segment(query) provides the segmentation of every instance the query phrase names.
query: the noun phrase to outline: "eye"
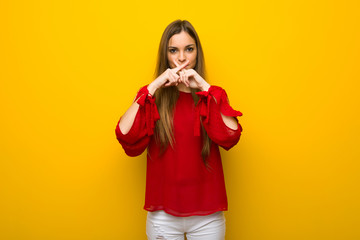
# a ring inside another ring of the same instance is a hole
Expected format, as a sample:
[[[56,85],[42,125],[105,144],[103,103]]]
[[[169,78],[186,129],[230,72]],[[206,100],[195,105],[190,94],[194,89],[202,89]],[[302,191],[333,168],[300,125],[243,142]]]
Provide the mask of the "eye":
[[[171,53],[175,53],[176,51],[176,49],[170,49],[169,52]]]
[[[186,49],[190,52],[191,52],[195,49],[192,47],[190,47]]]

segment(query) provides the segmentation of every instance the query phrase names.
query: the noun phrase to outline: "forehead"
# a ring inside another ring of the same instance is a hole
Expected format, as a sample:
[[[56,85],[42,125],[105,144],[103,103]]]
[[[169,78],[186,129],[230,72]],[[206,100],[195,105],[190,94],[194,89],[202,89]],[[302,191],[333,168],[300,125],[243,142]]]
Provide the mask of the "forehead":
[[[184,47],[190,44],[195,44],[195,41],[187,32],[183,31],[178,34],[173,35],[169,40],[169,41],[168,45],[171,46],[180,47]]]

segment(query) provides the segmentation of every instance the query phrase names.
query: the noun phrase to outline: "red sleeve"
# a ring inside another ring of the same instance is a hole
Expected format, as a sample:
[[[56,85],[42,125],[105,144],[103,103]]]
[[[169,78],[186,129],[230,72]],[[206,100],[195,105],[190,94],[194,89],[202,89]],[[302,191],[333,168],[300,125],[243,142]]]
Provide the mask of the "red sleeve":
[[[119,123],[121,119],[117,123],[115,131],[117,139],[124,149],[126,154],[130,156],[137,156],[141,154],[147,147],[150,140],[150,136],[154,134],[155,122],[160,119],[155,102],[155,98],[149,94],[147,86],[143,86],[139,91],[134,101],[136,101],[140,105],[135,117],[134,122],[129,132],[124,135],[121,131],[119,127]]]
[[[228,150],[238,143],[241,135],[242,128],[238,121],[236,117],[242,116],[242,113],[233,109],[229,104],[228,98],[225,90],[220,87],[216,86],[211,86],[208,91],[197,92],[196,94],[200,97],[198,104],[196,106],[197,117],[197,122],[195,128],[195,135],[198,136],[200,135],[200,118],[205,129],[208,135],[212,141],[221,146],[225,149]],[[223,115],[235,117],[238,125],[237,131],[226,126],[221,116],[221,112]]]

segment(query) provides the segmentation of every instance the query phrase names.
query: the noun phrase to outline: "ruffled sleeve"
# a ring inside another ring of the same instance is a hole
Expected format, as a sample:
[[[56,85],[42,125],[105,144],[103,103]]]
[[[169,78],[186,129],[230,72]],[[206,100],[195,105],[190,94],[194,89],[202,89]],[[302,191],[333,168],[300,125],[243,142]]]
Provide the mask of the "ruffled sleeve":
[[[211,140],[221,146],[225,149],[228,150],[235,145],[239,141],[242,130],[241,124],[237,123],[238,127],[236,131],[226,126],[222,118],[221,113],[224,115],[229,116],[235,117],[237,122],[237,117],[242,116],[241,112],[233,109],[229,104],[228,98],[225,90],[220,87],[216,86],[212,86],[206,91],[202,91],[196,93],[200,98],[196,106],[196,121],[194,129],[194,136],[200,136],[200,130],[201,126],[200,119],[204,127]]]
[[[141,88],[136,98],[141,97],[136,102],[140,105],[140,109],[144,109],[145,111],[145,116],[146,122],[145,120],[146,129],[148,136],[149,136],[153,135],[155,126],[155,122],[160,119],[160,118],[155,101],[155,97],[152,96],[149,92],[147,88],[147,86]]]
[[[154,133],[155,126],[155,122],[160,119],[160,117],[155,103],[155,99],[148,91],[147,86],[144,86],[139,90],[137,95],[134,100],[139,104],[139,109],[135,117],[134,122],[131,128],[128,133],[124,135],[121,131],[119,127],[119,123],[121,118],[117,123],[115,131],[117,139],[122,146],[128,156],[137,156],[141,154],[147,147],[149,143],[151,137]]]

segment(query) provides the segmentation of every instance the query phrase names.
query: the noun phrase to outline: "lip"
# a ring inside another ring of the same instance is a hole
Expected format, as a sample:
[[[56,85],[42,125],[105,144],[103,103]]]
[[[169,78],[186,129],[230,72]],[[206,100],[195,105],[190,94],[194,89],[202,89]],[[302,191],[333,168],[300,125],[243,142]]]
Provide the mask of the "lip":
[[[187,66],[183,69],[191,69],[191,67],[190,67],[192,64],[192,62],[188,62]],[[175,68],[177,66],[173,64],[175,63],[173,63],[171,64],[170,65],[171,68]],[[179,65],[185,64],[183,63],[185,62],[181,63],[176,63]]]

